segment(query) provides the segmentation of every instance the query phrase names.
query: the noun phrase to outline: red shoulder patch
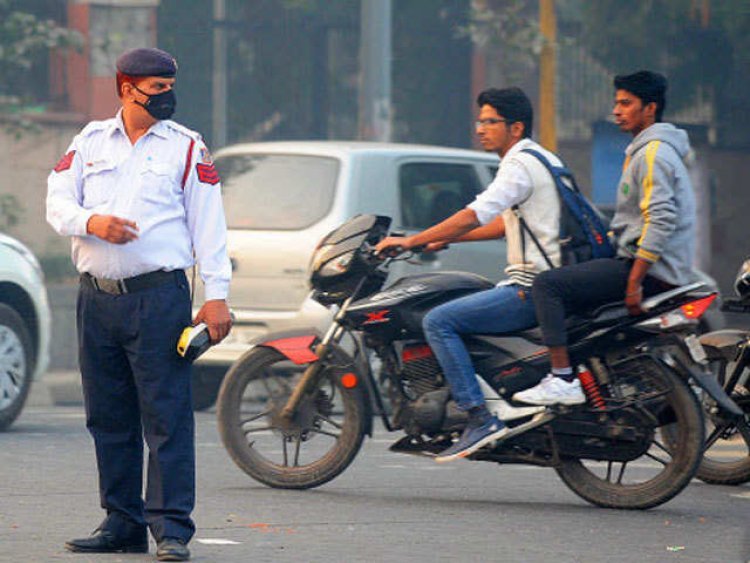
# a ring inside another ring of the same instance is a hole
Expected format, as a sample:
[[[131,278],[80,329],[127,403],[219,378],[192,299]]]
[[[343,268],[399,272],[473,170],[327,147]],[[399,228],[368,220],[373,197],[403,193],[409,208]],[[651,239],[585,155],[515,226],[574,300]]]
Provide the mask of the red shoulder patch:
[[[197,175],[200,182],[209,184],[214,185],[220,182],[220,179],[217,171],[213,163],[209,164],[203,163],[197,163],[196,166]]]
[[[74,156],[76,152],[75,150],[69,152],[62,157],[61,158],[56,165],[53,170],[58,173],[67,170],[71,167]]]

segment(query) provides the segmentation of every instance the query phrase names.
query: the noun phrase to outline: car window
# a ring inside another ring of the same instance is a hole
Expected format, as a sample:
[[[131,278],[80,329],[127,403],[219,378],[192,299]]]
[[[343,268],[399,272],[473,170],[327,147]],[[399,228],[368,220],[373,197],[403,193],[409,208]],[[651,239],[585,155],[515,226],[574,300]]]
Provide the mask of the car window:
[[[333,202],[339,167],[339,162],[333,158],[302,155],[248,154],[219,157],[215,162],[222,181],[224,204],[228,227],[236,229],[293,230],[309,227],[327,214]]]
[[[494,179],[497,174],[499,167],[500,166],[488,166],[487,169],[491,177]]]
[[[399,184],[402,215],[402,226],[406,228],[423,229],[442,221],[471,202],[482,188],[479,178],[473,165],[465,164],[431,163],[408,163],[401,166],[399,172]]]

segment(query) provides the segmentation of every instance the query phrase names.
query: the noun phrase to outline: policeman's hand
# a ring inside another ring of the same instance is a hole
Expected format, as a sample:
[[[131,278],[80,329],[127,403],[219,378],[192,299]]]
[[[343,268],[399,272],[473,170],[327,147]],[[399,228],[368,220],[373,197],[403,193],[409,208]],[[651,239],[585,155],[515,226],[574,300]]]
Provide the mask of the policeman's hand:
[[[138,228],[135,222],[115,216],[109,215],[99,215],[95,214],[90,217],[87,223],[87,233],[96,236],[101,239],[114,244],[125,244],[138,238]]]
[[[626,291],[625,302],[626,307],[630,315],[635,316],[643,314],[645,311],[641,308],[642,298],[642,288],[640,285],[636,287],[628,287]]]
[[[232,318],[228,307],[226,301],[217,299],[206,301],[197,314],[194,320],[194,325],[204,321],[208,328],[211,342],[215,344],[219,342],[225,338],[229,332],[232,326]]]
[[[411,247],[410,242],[410,237],[386,237],[377,244],[375,248],[376,255],[387,256],[395,256]]]

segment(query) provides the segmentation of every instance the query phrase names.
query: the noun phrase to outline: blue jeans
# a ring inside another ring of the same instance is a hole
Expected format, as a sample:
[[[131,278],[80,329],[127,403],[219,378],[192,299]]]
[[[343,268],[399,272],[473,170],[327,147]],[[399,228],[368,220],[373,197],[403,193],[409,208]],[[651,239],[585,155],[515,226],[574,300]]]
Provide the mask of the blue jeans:
[[[467,411],[471,408],[484,405],[484,397],[476,378],[471,359],[462,339],[461,335],[503,333],[527,329],[536,325],[536,317],[530,289],[516,284],[497,287],[465,296],[438,306],[430,311],[422,321],[428,342],[436,356],[446,378],[450,385],[453,397],[460,409]]]

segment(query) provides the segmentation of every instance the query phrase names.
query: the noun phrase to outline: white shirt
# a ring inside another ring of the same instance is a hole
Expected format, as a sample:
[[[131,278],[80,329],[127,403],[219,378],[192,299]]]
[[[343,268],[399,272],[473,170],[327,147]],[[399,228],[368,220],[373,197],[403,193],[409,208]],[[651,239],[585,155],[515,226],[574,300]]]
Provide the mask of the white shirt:
[[[522,233],[518,218],[511,208],[517,206],[526,223],[544,249],[545,253],[556,266],[560,264],[560,206],[559,197],[552,176],[546,168],[535,156],[521,152],[525,149],[533,149],[545,155],[552,164],[558,166],[562,164],[558,157],[529,138],[525,138],[513,145],[502,158],[496,175],[490,185],[467,206],[474,211],[481,225],[487,224],[502,214],[504,221],[508,252],[507,257],[508,266],[505,271],[511,282],[531,287],[535,275],[549,268],[548,264],[528,233]]]
[[[109,279],[122,279],[158,270],[167,271],[190,268],[198,259],[206,300],[227,298],[232,269],[226,251],[226,226],[219,181],[200,135],[170,120],[158,121],[133,146],[125,132],[120,111],[113,119],[90,122],[74,139],[65,155],[48,177],[47,220],[60,235],[72,236],[72,259],[78,271]],[[86,224],[93,214],[112,215],[136,222],[139,239],[122,245],[110,243],[86,233]],[[188,150],[192,152],[188,166]]]

